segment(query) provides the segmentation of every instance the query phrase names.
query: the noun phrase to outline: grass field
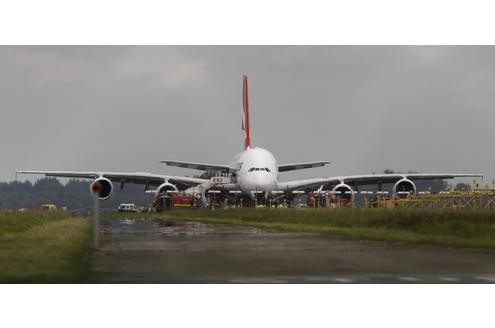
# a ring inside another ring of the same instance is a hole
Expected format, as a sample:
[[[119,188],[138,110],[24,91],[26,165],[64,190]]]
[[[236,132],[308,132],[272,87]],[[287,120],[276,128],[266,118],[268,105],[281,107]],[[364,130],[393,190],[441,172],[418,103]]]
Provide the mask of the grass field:
[[[176,210],[160,214],[151,214],[156,218],[191,219],[216,224],[238,225],[295,232],[303,232],[320,233],[344,236],[355,239],[365,239],[398,242],[425,243],[461,247],[495,248],[495,210],[428,209],[348,209],[256,209]],[[149,214],[135,214],[139,216],[149,216]]]
[[[89,265],[91,245],[91,227],[89,219],[73,218],[68,213],[60,212],[52,212],[31,211],[27,212],[0,212],[0,283],[71,283],[83,281],[88,271]]]

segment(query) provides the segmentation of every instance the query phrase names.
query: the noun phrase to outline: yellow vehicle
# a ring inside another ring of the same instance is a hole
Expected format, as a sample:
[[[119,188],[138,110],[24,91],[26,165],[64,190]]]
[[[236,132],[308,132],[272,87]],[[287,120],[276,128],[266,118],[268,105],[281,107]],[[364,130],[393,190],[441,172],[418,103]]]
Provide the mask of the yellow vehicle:
[[[41,210],[46,211],[55,211],[57,210],[57,206],[53,204],[42,204],[41,206]]]

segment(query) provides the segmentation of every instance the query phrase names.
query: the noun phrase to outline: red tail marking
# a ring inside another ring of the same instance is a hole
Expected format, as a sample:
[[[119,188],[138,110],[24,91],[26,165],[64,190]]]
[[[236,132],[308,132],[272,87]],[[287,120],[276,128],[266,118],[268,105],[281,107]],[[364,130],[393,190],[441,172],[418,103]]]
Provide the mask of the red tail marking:
[[[243,75],[243,111],[242,128],[245,132],[245,149],[250,148],[251,148],[250,129],[249,108],[248,89],[248,85],[247,76]]]

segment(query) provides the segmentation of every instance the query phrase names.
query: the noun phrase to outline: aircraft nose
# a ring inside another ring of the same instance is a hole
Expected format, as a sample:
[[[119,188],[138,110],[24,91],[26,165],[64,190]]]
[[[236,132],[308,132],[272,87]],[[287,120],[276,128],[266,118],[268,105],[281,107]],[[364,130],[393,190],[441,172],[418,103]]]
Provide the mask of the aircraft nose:
[[[251,177],[250,182],[250,188],[252,188],[252,191],[258,190],[262,190],[264,191],[268,189],[273,189],[274,185],[274,182],[272,178],[268,176],[260,174],[256,174]]]
[[[252,182],[257,185],[262,185],[266,183],[266,178],[260,174],[255,174],[253,177]]]

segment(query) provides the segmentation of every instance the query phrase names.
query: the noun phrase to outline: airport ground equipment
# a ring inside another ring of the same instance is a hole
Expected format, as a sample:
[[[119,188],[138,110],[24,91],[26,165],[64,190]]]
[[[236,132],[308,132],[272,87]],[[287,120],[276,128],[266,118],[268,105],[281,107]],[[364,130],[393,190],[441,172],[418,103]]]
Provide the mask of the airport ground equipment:
[[[201,207],[201,198],[195,196],[200,196],[198,195],[183,194],[172,191],[166,191],[168,192],[161,193],[155,196],[155,198],[153,202],[153,206],[156,212],[160,212],[176,208],[186,208]]]
[[[442,191],[438,193],[433,193],[426,191],[420,192],[416,195],[409,195],[404,198],[398,198],[378,197],[365,203],[365,207],[372,208],[452,208],[491,209],[495,209],[495,189],[487,188],[477,188],[470,191]]]
[[[353,191],[352,196],[349,191],[345,192],[331,190],[327,191],[320,190],[312,192],[299,191],[283,192],[277,192],[276,197],[268,197],[260,191],[253,191],[254,197],[245,197],[241,191],[235,191],[223,192],[219,190],[211,190],[207,191],[208,207],[213,208],[224,208],[259,207],[282,208],[288,207],[303,208],[339,208],[350,207],[375,208],[474,208],[495,209],[495,188],[475,188],[470,191],[443,191],[436,193],[429,191],[419,191],[416,195],[412,195],[407,192],[392,193],[388,191],[367,191],[363,190],[359,192]],[[200,202],[192,202],[191,208],[201,207]],[[173,209],[181,206],[170,206],[166,209]]]

